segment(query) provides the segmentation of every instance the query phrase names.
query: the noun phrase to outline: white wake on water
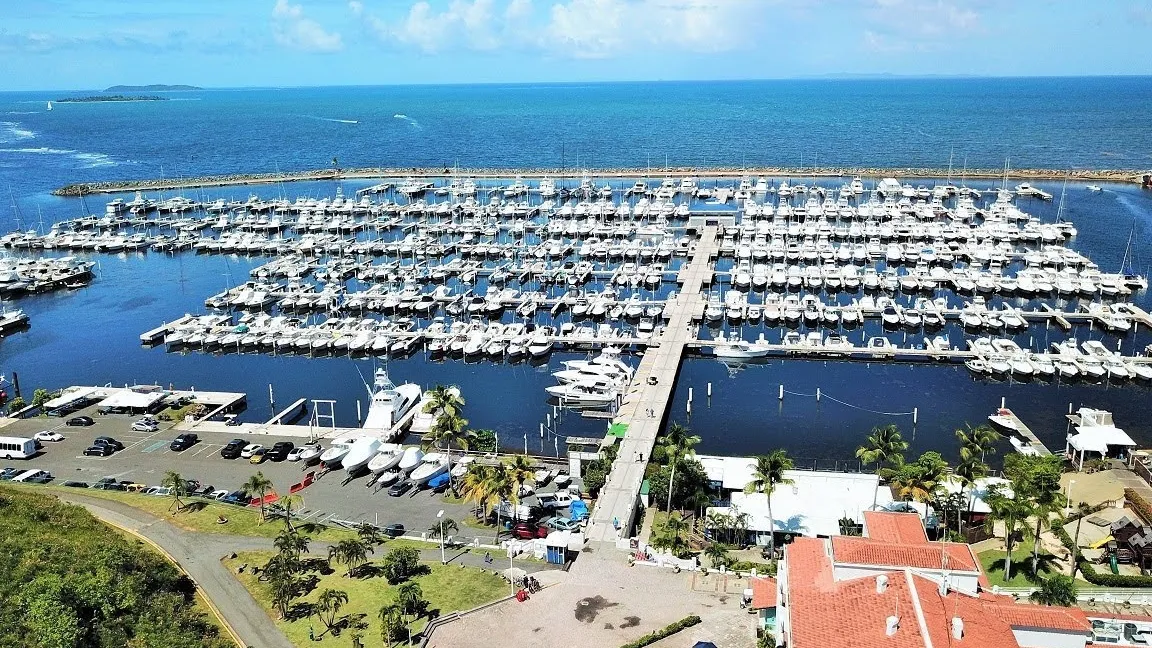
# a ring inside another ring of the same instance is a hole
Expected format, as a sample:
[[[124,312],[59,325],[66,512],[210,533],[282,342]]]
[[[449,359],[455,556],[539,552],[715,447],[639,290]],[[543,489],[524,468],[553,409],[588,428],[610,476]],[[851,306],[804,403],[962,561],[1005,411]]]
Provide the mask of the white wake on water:
[[[416,120],[409,117],[403,114],[394,114],[394,118],[404,121],[410,124],[414,127],[418,129],[422,129],[422,127]]]
[[[61,155],[68,156],[82,163],[81,168],[93,168],[115,166],[121,164],[106,153],[80,152],[69,149],[58,149],[47,147],[25,148],[0,148],[0,153],[39,155]]]
[[[353,124],[357,124],[360,122],[357,120],[352,120],[335,118],[331,118],[309,115],[303,115],[303,117],[316,120],[336,123]]]
[[[2,121],[0,124],[6,134],[0,134],[0,142],[10,142],[35,138],[36,134],[35,132],[22,127],[21,123],[8,121]]]

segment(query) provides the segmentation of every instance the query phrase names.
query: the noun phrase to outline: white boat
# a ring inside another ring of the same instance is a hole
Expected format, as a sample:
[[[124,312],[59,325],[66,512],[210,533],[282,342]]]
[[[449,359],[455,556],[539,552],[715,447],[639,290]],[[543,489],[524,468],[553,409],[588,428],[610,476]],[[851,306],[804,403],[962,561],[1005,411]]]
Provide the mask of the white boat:
[[[324,450],[320,456],[320,461],[327,465],[339,464],[353,445],[354,439],[340,439],[334,441],[328,449]]]
[[[423,451],[417,447],[406,448],[396,468],[402,473],[407,474],[419,466],[424,456]]]
[[[394,444],[386,444],[379,449],[377,453],[368,463],[368,470],[374,474],[378,474],[393,468],[399,463],[404,451],[401,446]]]
[[[1039,449],[1033,446],[1031,442],[1012,435],[1009,439],[1014,449],[1018,452],[1026,455],[1039,456],[1041,453]]]
[[[1093,192],[1101,192],[1102,188],[1098,185],[1092,184],[1090,184],[1086,186],[1086,190]]]
[[[375,373],[374,389],[368,389],[372,399],[363,425],[364,429],[387,432],[390,436],[395,432],[394,428],[419,402],[424,391],[417,384],[407,383],[397,386],[393,384],[384,368],[378,368]]]
[[[756,342],[748,342],[735,335],[722,344],[713,345],[713,353],[717,358],[726,359],[749,359],[767,356],[769,352],[769,348],[762,333]]]
[[[603,407],[616,400],[617,396],[615,392],[582,383],[567,384],[552,386],[546,388],[547,393],[559,399],[563,404],[573,406],[598,406]]]
[[[419,466],[412,471],[410,478],[418,484],[423,485],[431,479],[443,474],[449,470],[450,466],[449,460],[447,456],[440,453],[433,452],[425,454]]]
[[[394,468],[394,469],[385,471],[380,474],[375,481],[374,485],[378,487],[387,486],[399,480],[403,473],[399,470]]]
[[[1003,408],[998,410],[995,414],[989,416],[988,419],[992,424],[1003,429],[1018,433],[1020,432],[1020,428],[1015,417],[1009,409]]]
[[[461,478],[467,473],[470,467],[475,461],[475,457],[471,456],[463,456],[457,460],[450,470],[450,474],[454,477]]]
[[[357,471],[367,465],[370,461],[378,452],[382,444],[381,439],[374,437],[366,436],[360,438],[353,442],[341,460],[342,465],[347,472],[352,473]]]
[[[300,461],[304,463],[308,463],[320,457],[324,451],[321,445],[317,443],[311,443],[300,447],[300,451],[298,455]]]

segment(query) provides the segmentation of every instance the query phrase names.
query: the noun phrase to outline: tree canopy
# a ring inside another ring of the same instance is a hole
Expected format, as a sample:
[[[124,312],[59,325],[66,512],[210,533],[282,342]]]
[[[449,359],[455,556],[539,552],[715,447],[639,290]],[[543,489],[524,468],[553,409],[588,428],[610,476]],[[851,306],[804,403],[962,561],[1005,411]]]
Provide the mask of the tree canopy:
[[[80,507],[64,504],[48,496],[0,488],[0,575],[0,648],[14,648],[32,645],[48,648],[224,648],[231,645],[194,607],[194,585],[161,557],[114,533]]]

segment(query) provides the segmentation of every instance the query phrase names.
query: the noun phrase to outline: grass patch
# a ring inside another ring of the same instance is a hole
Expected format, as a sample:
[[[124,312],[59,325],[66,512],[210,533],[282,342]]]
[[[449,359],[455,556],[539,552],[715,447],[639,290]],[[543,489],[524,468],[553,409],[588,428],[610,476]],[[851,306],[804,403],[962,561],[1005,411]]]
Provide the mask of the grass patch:
[[[1042,579],[1055,575],[1060,572],[1054,565],[1055,558],[1053,554],[1041,550],[1038,573],[1035,577],[1032,573],[1032,546],[1026,542],[1026,546],[1018,546],[1012,551],[1011,568],[1011,579],[1004,580],[1004,564],[1005,552],[1001,550],[992,550],[979,553],[978,558],[992,586],[1023,588],[1037,586]]]
[[[184,498],[185,510],[172,514],[172,499],[168,497],[158,497],[120,491],[107,491],[47,486],[23,486],[25,488],[65,495],[76,495],[118,502],[146,512],[163,519],[183,529],[205,533],[275,538],[285,526],[282,519],[272,519],[261,522],[259,509],[249,508],[209,501],[199,498]],[[356,536],[355,532],[346,529],[327,527],[308,534],[316,541],[336,541]],[[216,523],[220,515],[229,521],[225,524]]]
[[[443,566],[437,562],[425,563],[431,571],[413,579],[421,588],[432,610],[437,610],[440,615],[472,608],[510,594],[509,586],[499,574],[471,567],[462,568],[455,564]],[[364,614],[369,626],[364,635],[365,645],[378,645],[380,636],[379,608],[394,601],[396,589],[382,577],[348,578],[343,576],[344,568],[337,568],[333,574],[321,576],[317,587],[299,601],[314,602],[324,589],[334,589],[347,592],[349,601],[339,614]],[[293,621],[276,620],[276,624],[295,646],[349,646],[350,642],[347,629],[338,636],[327,633],[320,637],[325,625],[317,618],[305,618]],[[267,584],[260,581],[247,570],[238,578],[274,620],[277,615],[271,603]],[[233,571],[241,564],[262,565],[274,554],[269,551],[240,553],[236,559],[225,559],[224,563]],[[389,549],[399,545],[390,540],[374,554],[375,562]],[[422,631],[428,619],[420,619],[412,625],[414,633]],[[310,626],[320,641],[309,640]]]

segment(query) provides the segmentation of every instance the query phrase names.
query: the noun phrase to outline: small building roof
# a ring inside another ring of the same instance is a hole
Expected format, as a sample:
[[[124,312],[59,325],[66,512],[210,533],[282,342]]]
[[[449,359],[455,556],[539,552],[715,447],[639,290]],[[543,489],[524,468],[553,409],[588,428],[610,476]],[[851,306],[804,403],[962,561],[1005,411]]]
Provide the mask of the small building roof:
[[[967,543],[937,542],[917,544],[899,544],[894,541],[860,537],[837,536],[832,539],[833,559],[837,564],[844,564],[959,571],[980,572],[979,564]]]
[[[774,578],[768,577],[750,577],[752,593],[751,609],[764,609],[776,607],[777,603],[777,582]]]
[[[879,541],[903,544],[927,544],[927,537],[922,520],[918,514],[910,512],[864,511],[864,524],[867,537]]]
[[[1075,426],[1077,434],[1068,436],[1068,443],[1076,450],[1106,453],[1110,446],[1119,446],[1134,447],[1137,443],[1122,429],[1109,425],[1103,426]]]
[[[878,477],[874,474],[867,474],[795,470],[785,471],[785,475],[792,483],[777,486],[772,495],[772,524],[769,520],[767,497],[762,493],[743,493],[745,473],[727,471],[729,466],[725,466],[725,483],[733,476],[740,486],[731,490],[731,507],[715,507],[708,510],[724,515],[738,513],[748,514],[748,530],[756,532],[766,532],[773,528],[779,532],[811,536],[817,535],[830,536],[840,533],[839,519],[847,517],[859,523],[862,519],[864,511],[889,505],[892,501],[890,488],[880,486]]]
[[[86,387],[80,386],[66,389],[58,396],[45,402],[42,407],[45,409],[54,409],[75,403],[81,400],[97,395],[101,392],[101,388],[97,387]]]

